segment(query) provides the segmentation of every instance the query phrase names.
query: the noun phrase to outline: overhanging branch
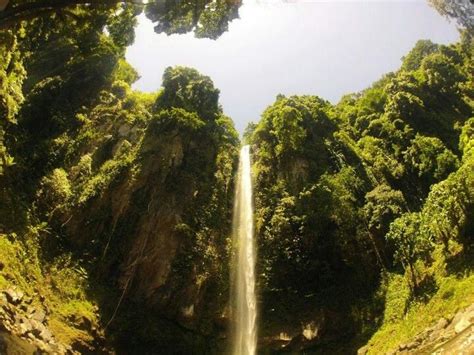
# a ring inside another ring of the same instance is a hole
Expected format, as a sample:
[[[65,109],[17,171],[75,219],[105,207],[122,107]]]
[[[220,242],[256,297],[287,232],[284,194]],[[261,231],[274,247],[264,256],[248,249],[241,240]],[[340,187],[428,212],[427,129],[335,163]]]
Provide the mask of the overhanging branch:
[[[10,6],[0,13],[0,29],[4,29],[14,25],[20,21],[27,20],[49,13],[53,13],[66,8],[81,5],[113,7],[121,3],[127,3],[135,5],[144,5],[142,1],[138,0],[55,0],[41,0],[30,3],[24,3],[16,5],[10,3]],[[7,0],[0,0],[0,5],[2,1],[9,1]]]

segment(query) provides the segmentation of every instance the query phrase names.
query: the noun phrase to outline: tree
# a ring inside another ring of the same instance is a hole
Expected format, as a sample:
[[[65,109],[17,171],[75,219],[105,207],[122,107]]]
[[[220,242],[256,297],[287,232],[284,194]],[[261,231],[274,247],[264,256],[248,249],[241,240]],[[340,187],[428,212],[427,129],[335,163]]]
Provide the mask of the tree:
[[[428,221],[428,229],[433,237],[444,245],[445,250],[448,251],[449,243],[450,240],[465,242],[465,236],[470,237],[469,233],[466,229],[471,224],[474,207],[474,176],[472,173],[474,166],[474,162],[472,156],[465,160],[463,165],[456,172],[452,174],[445,180],[433,186],[423,209],[423,213]],[[472,244],[472,241],[467,242]]]
[[[406,56],[402,58],[403,60],[401,69],[409,71],[417,70],[420,66],[423,59],[428,55],[434,53],[439,50],[439,45],[436,44],[429,40],[419,40],[412,49]]]
[[[66,172],[61,168],[53,170],[49,175],[43,177],[40,183],[40,187],[37,192],[37,196],[41,213],[47,215],[55,211],[65,207],[72,195],[71,185]]]
[[[277,156],[282,157],[288,156],[297,151],[302,145],[306,136],[306,133],[302,125],[303,118],[301,114],[296,108],[289,106],[283,106],[273,120],[273,129],[271,132],[277,139],[278,143],[275,148]]]
[[[166,68],[163,77],[163,86],[164,90],[157,100],[155,105],[156,109],[180,108],[190,112],[196,112],[200,117],[210,121],[215,120],[221,110],[218,103],[219,95],[219,90],[215,88],[211,79],[207,76],[200,74],[197,70],[179,66]]]
[[[419,177],[423,179],[427,186],[444,179],[458,167],[458,158],[448,149],[446,147],[441,140],[435,137],[429,137],[418,135],[412,140],[411,145],[404,153],[404,159],[409,169]]]
[[[467,160],[470,156],[474,156],[474,117],[468,119],[462,129],[460,136],[459,143],[459,147],[461,152],[463,152],[463,160]]]
[[[257,124],[253,122],[249,122],[243,133],[242,140],[244,143],[249,144],[251,143],[251,139],[254,132],[257,127]]]
[[[404,175],[405,168],[393,153],[387,139],[385,140],[367,135],[358,141],[357,144],[360,151],[360,155],[363,160],[369,164],[374,175],[378,182],[383,182],[384,180],[399,179]]]
[[[407,209],[406,202],[401,191],[394,190],[389,186],[385,184],[377,186],[365,195],[366,203],[363,208],[365,216],[367,220],[369,231],[373,231],[379,235],[385,235],[388,231],[390,223],[396,218],[400,216]]]
[[[147,17],[157,24],[154,29],[158,33],[164,33],[168,34],[183,33],[194,31],[195,35],[200,38],[204,37],[214,39],[218,38],[223,32],[227,31],[229,22],[238,17],[238,9],[243,1],[239,0],[185,0],[181,1],[171,0],[154,0],[147,5],[145,10]]]
[[[146,16],[156,23],[155,32],[160,33],[173,34],[193,31],[197,37],[205,37],[215,39],[228,29],[228,22],[238,17],[238,10],[241,5],[241,0],[202,0],[198,1],[190,0],[157,0],[151,1],[146,4],[141,0],[35,0],[28,2],[17,0],[10,0],[4,10],[0,12],[0,29],[13,27],[22,21],[55,14],[73,17],[77,14],[73,11],[79,8],[87,10],[96,9],[107,10],[121,8],[120,17],[131,19],[145,9]],[[134,36],[127,30],[122,38],[128,42]],[[119,31],[121,26],[113,27],[114,32]]]
[[[423,59],[421,66],[425,82],[431,92],[443,95],[444,100],[445,98],[451,99],[450,101],[457,96],[457,92],[460,84],[464,82],[466,79],[452,61],[446,56],[439,53],[435,53]]]
[[[395,248],[395,252],[394,256],[395,260],[401,264],[405,271],[410,271],[412,287],[414,291],[418,286],[417,275],[415,268],[415,264],[417,260],[425,260],[428,258],[429,254],[432,249],[432,245],[427,233],[423,225],[422,215],[419,213],[407,213],[398,218],[390,225],[390,229],[385,238],[390,242],[394,244]]]
[[[367,193],[365,197],[366,203],[363,208],[363,213],[366,220],[369,237],[379,260],[382,266],[388,266],[387,255],[386,251],[387,247],[384,242],[384,235],[388,232],[390,224],[396,218],[402,215],[407,210],[407,204],[401,191],[394,190],[386,184],[376,186],[372,191]]]
[[[5,135],[5,130],[7,126],[16,122],[16,116],[23,102],[24,98],[21,86],[26,74],[23,64],[20,58],[20,53],[18,49],[18,40],[16,35],[11,31],[0,32],[0,52],[2,56],[2,60],[0,63],[0,176],[3,175],[5,168],[13,164],[13,159],[10,155],[4,143]]]
[[[429,3],[441,14],[446,17],[455,19],[459,25],[471,31],[474,30],[474,7],[471,0],[429,0]]]

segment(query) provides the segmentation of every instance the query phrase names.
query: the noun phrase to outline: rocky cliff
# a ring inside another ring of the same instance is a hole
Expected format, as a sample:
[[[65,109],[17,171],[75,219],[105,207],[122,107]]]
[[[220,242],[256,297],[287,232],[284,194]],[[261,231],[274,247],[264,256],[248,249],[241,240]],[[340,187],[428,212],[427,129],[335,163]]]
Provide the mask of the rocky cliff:
[[[36,217],[48,224],[47,234],[40,232],[39,243],[40,263],[55,260],[67,249],[92,281],[102,288],[95,295],[101,327],[124,348],[136,349],[141,346],[149,350],[181,347],[183,351],[193,348],[207,348],[225,334],[226,323],[222,321],[228,300],[228,257],[233,191],[233,176],[237,159],[238,138],[230,120],[222,114],[217,102],[218,94],[211,81],[194,70],[179,67],[166,71],[163,90],[156,95],[142,95],[131,92],[126,83],[116,83],[109,92],[102,92],[100,100],[88,110],[75,115],[77,126],[45,139],[49,152],[34,153],[32,164],[39,164],[40,158],[47,162],[35,176],[29,175],[26,165],[22,179],[33,186],[30,201]],[[36,152],[38,138],[29,121],[19,122],[26,140],[17,146],[17,160],[25,159],[24,152]],[[182,100],[179,96],[181,89],[190,91]],[[5,194],[14,192],[14,181]]]

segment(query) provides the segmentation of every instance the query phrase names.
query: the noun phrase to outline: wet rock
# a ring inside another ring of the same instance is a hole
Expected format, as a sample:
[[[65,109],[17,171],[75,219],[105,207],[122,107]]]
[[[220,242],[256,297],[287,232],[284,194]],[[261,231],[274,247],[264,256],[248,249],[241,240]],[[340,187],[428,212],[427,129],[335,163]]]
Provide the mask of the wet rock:
[[[445,318],[441,318],[432,328],[430,328],[431,331],[427,340],[432,342],[442,337],[445,330],[449,325],[449,321]]]
[[[51,348],[46,342],[39,340],[36,343],[36,344],[41,351],[47,354],[52,353],[52,349]]]
[[[60,354],[64,354],[66,352],[64,348],[62,348],[57,344],[49,344],[49,346],[51,353]]]
[[[214,321],[215,325],[221,330],[225,330],[229,328],[230,321],[229,314],[226,312],[224,312],[224,313],[215,318]]]
[[[452,320],[452,324],[457,324],[455,323],[459,322],[463,315],[463,310],[459,310],[455,315]]]
[[[12,317],[16,314],[15,309],[9,304],[5,304],[3,308],[7,314],[11,317]]]
[[[310,322],[303,327],[302,333],[305,339],[307,340],[311,340],[315,339],[318,335],[319,331],[319,327],[317,326],[315,322]]]
[[[29,344],[26,340],[20,338],[12,334],[4,333],[0,331],[0,354],[34,354],[36,349],[36,348],[33,344]]]
[[[435,354],[440,355],[463,354],[474,354],[474,304],[465,309],[458,311],[453,318],[440,318],[436,324],[422,331],[412,338],[410,343],[401,344],[391,353],[396,354]]]
[[[3,326],[4,330],[9,331],[7,332],[11,332],[13,328],[12,323],[8,321],[7,321],[3,323]]]

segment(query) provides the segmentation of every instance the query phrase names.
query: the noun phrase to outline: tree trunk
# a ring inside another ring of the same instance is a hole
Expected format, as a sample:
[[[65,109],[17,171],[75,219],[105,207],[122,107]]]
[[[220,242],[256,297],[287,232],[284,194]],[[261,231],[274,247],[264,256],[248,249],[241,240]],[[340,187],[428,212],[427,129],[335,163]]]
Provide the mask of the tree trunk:
[[[364,222],[366,230],[372,245],[378,261],[381,267],[384,271],[386,271],[388,266],[388,262],[386,258],[385,254],[381,248],[379,248],[376,238],[370,230],[368,225],[367,222]]]
[[[410,261],[409,265],[411,276],[412,281],[413,293],[415,293],[418,287],[415,271],[413,264]]]

